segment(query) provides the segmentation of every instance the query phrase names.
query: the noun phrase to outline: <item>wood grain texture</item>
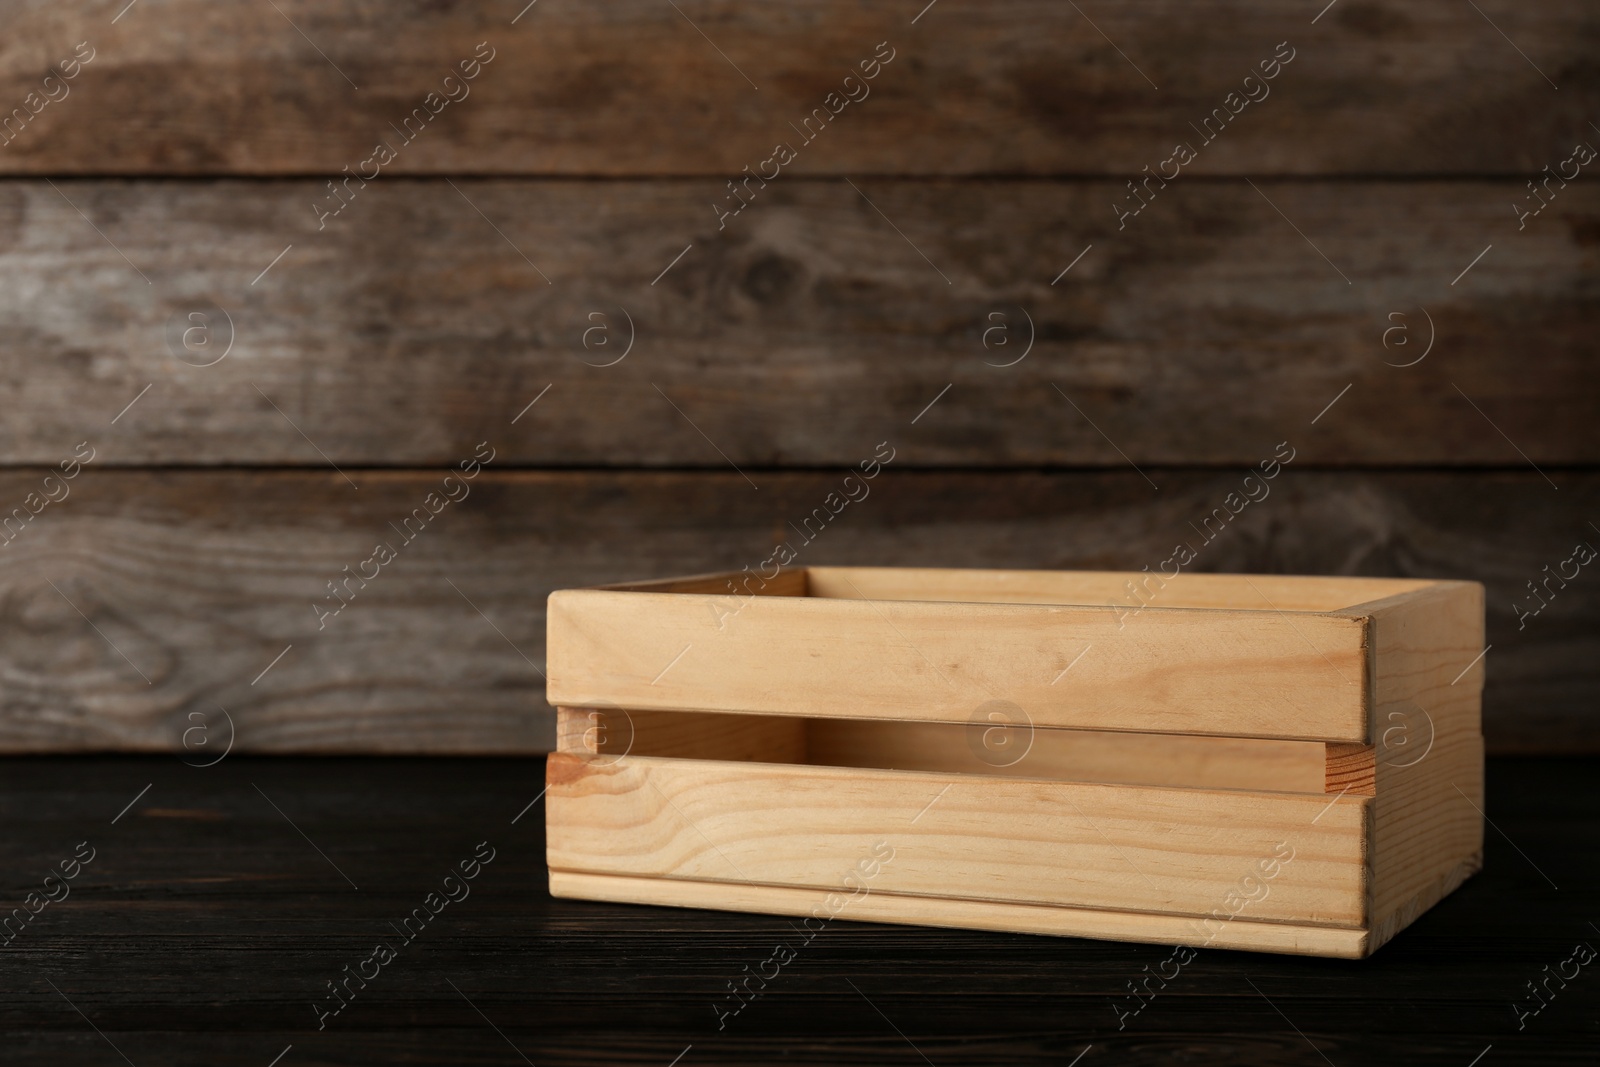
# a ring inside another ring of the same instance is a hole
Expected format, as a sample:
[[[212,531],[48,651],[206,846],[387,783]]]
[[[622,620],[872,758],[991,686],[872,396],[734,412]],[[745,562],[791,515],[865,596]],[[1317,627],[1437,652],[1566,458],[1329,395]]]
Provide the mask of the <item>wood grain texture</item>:
[[[1184,734],[1136,734],[1088,729],[1032,729],[1017,725],[868,720],[864,718],[792,718],[761,715],[557,707],[557,751],[615,760],[642,755],[719,760],[738,760],[963,774],[979,774],[1135,785],[1174,785],[1188,789],[1241,789],[1312,793],[1324,790],[1325,745],[1304,741],[1269,741],[1255,737],[1207,737]]]
[[[1415,744],[1389,747],[1376,762],[1376,795],[1371,807],[1371,934],[1376,948],[1482,867],[1485,829],[1484,748],[1479,728],[1479,695],[1475,686],[1430,702],[1431,732],[1426,751]]]
[[[882,880],[876,916],[923,922],[1163,941],[1164,930],[1139,924],[1141,913],[1216,915],[1226,924],[1291,860],[1302,859],[1286,897],[1251,911],[1249,948],[1361,957],[1388,940],[1482,866],[1481,670],[1482,584],[1199,575],[1161,581],[1129,632],[1105,624],[1097,602],[1146,573],[808,569],[804,596],[753,596],[729,609],[699,581],[676,593],[610,589],[560,590],[548,602],[548,692],[554,700],[637,708],[647,741],[653,725],[669,737],[660,757],[646,746],[567,746],[547,764],[551,871],[602,877],[552,880],[552,893],[645,903],[765,906],[793,915],[811,891],[831,891],[825,910],[840,912],[897,853],[890,836],[915,858]],[[1213,789],[1198,788],[1178,767],[1204,757],[1205,733],[1225,734],[1226,755],[1249,767],[1248,737],[1287,738],[1370,742],[1306,747],[1301,793],[1262,792],[1248,768]],[[720,759],[729,744],[714,716],[672,708],[721,711],[730,729],[782,736],[790,745]],[[1182,733],[1182,737],[1128,734],[1123,752],[1102,746],[1072,753],[1076,731],[1061,726]],[[862,850],[874,836],[865,866],[840,888],[815,862],[824,851]],[[1262,855],[1260,876],[1250,867],[1217,911],[1219,869],[1239,864],[1241,849]],[[1347,925],[1370,936],[1333,946],[1303,937],[1304,924]],[[986,774],[984,740],[998,728],[1007,734],[1010,774]],[[832,716],[873,727],[811,743]],[[1390,719],[1411,711],[1418,737],[1394,746]],[[1151,753],[1138,779],[1116,773],[1143,741]],[[1040,659],[1082,641],[1083,649],[1059,674]],[[1345,832],[1341,851],[1309,830],[1350,797],[1319,834]],[[1048,919],[1013,912],[1014,904],[1074,908]],[[1114,910],[1117,922],[1082,923],[1080,907]],[[777,887],[786,892],[726,893],[730,883]],[[976,706],[959,734],[957,693]],[[1114,851],[1150,890],[1147,896],[1109,856]],[[789,731],[766,712],[809,717]],[[1096,835],[1088,837],[1063,809],[1070,806]],[[923,744],[897,745],[896,732],[922,737]],[[1358,714],[1338,716],[1354,694]],[[1042,760],[1027,760],[1043,733]],[[1069,689],[1051,691],[1076,666]],[[959,795],[917,826],[953,790]],[[1076,667],[1096,643],[1101,655]]]
[[[1313,24],[1314,11],[1250,0],[1195,6],[1173,0],[1122,7],[1099,0],[1076,9],[1033,0],[917,12],[914,5],[827,0],[792,9],[698,0],[678,7],[634,0],[604,6],[496,6],[293,0],[274,5],[213,5],[201,0],[144,0],[112,24],[121,4],[94,12],[31,6],[15,14],[0,75],[0,100],[20,105],[49,69],[88,37],[97,56],[0,156],[10,173],[335,173],[360,159],[483,41],[496,51],[464,100],[448,106],[392,166],[400,172],[611,175],[737,173],[762,159],[884,40],[895,57],[794,165],[807,173],[1133,173],[1164,158],[1197,124],[1276,52],[1295,56],[1193,165],[1207,173],[1532,173],[1580,135],[1598,90],[1588,50],[1597,31],[1593,12],[1577,0],[1520,8],[1491,3],[1492,25],[1467,5],[1344,3]]]
[[[1032,729],[1013,725],[898,722],[835,719],[807,721],[805,762],[829,766],[866,767],[1210,789],[1237,789],[1312,793],[1324,789],[1324,746],[1317,743],[1248,738],[1122,733],[1111,731]],[[693,755],[688,752],[661,752],[665,755]],[[748,718],[723,715],[725,721]]]
[[[806,595],[840,599],[930,601],[963,603],[1060,605],[1118,603],[1127,620],[1140,618],[1139,606],[1296,612],[1332,612],[1355,608],[1358,604],[1429,587],[1432,583],[1418,580],[1297,575],[1225,575],[1182,572],[1180,567],[1149,575],[1115,571],[999,570],[976,568],[870,567],[806,567]],[[681,591],[720,593],[726,588],[712,587]]]
[[[1255,609],[1188,608],[1178,582],[1161,606],[1139,612],[1073,594],[1070,605],[951,603],[930,599],[882,600],[642,593],[587,589],[559,590],[549,597],[547,691],[557,704],[969,723],[990,703],[1000,702],[1042,726],[1313,740],[1367,741],[1370,731],[1366,621],[1332,613],[1287,615],[1260,601]],[[1116,589],[1115,576],[1095,576],[1083,589]]]
[[[557,706],[557,751],[618,761],[635,756],[689,757],[720,760],[801,763],[807,761],[807,724],[803,719],[690,713],[656,713],[615,708],[573,708]]]
[[[858,921],[1181,945],[1208,937],[1191,918],[1099,908],[1080,908],[877,893],[857,899],[838,917]],[[586,900],[813,917],[825,895],[813,889],[731,882],[712,884],[551,870],[548,878],[551,896]],[[1370,939],[1365,930],[1236,919],[1218,926],[1207,947],[1347,959],[1364,958]]]
[[[1350,798],[1330,809],[1323,794],[1273,794],[1090,784],[919,772],[634,757],[608,764],[559,752],[548,757],[546,806],[549,864],[553,870],[706,883],[705,896],[714,897],[720,882],[794,887],[858,898],[864,890],[907,896],[1090,907],[1202,917],[1241,910],[1240,894],[1250,895],[1250,919],[1358,929],[1367,921],[1367,801]],[[1273,864],[1271,891],[1261,892],[1257,862]],[[858,859],[869,865],[846,882]]]
[[[1204,950],[1119,1030],[1146,975],[1173,972],[1170,947],[847,921],[861,899],[808,941],[786,917],[552,899],[545,891],[543,816],[538,805],[512,825],[543,784],[540,759],[251,758],[236,753],[212,769],[194,769],[166,756],[8,759],[0,763],[0,866],[20,891],[87,837],[99,852],[65,901],[49,906],[9,948],[0,1004],[7,1067],[124,1063],[84,1016],[139,1067],[263,1067],[292,1043],[279,1067],[365,1064],[616,1067],[663,1067],[692,1044],[679,1065],[923,1063],[895,1026],[938,1067],[1064,1065],[1093,1045],[1078,1064],[1244,1063],[1272,1067],[1337,1067],[1463,1067],[1492,1043],[1483,1062],[1592,1067],[1600,990],[1585,970],[1520,1032],[1509,1005],[1582,939],[1592,944],[1600,876],[1600,766],[1588,759],[1490,759],[1488,795],[1498,833],[1488,833],[1486,869],[1366,961]],[[440,875],[486,839],[499,851],[462,902],[450,905],[349,1009],[320,1032],[310,1003],[436,886]],[[719,1029],[714,1003],[727,1007],[728,984],[760,969],[779,943],[799,952],[758,999]],[[354,892],[253,786],[257,786],[362,888]],[[1561,885],[1553,892],[1518,849]],[[149,785],[151,790],[113,826],[109,822]]]
[[[1357,796],[1375,796],[1377,750],[1375,745],[1342,743],[1330,743],[1325,746],[1324,765],[1324,788],[1327,795],[1342,795],[1347,793]]]
[[[1141,785],[1299,792],[1324,791],[1325,745],[1313,742],[1038,728],[1014,725],[877,721],[862,719],[806,719],[738,714],[557,707],[557,751],[616,760],[634,755],[909,770]]]
[[[237,751],[536,752],[553,744],[553,718],[542,702],[544,600],[552,589],[758,564],[797,519],[838,487],[836,472],[759,473],[759,493],[735,473],[481,473],[464,502],[450,505],[320,632],[313,603],[327,603],[327,584],[361,563],[441,482],[436,472],[350,470],[356,491],[335,472],[113,471],[91,465],[0,552],[0,741],[9,751],[126,748],[175,752],[192,714],[227,709],[238,725]],[[1553,751],[1600,746],[1594,723],[1596,602],[1575,585],[1519,630],[1514,605],[1544,564],[1566,558],[1600,505],[1600,477],[1558,470],[1559,493],[1535,473],[1333,472],[1288,468],[1271,493],[1202,549],[1191,570],[1472,578],[1487,584],[1486,731],[1492,748]],[[1058,473],[911,472],[889,468],[872,483],[872,491],[801,548],[800,563],[1125,569],[1157,565],[1238,482],[1237,473],[1152,470],[1159,493],[1133,471]],[[42,470],[0,472],[6,514],[41,486]]]
[[[1350,610],[1370,616],[1374,666],[1375,799],[1371,807],[1371,899],[1369,927],[1376,948],[1482,867],[1484,802],[1481,698],[1485,674],[1483,588],[1475,583],[1454,582],[1405,593]]]
[[[1370,620],[1370,636],[1373,659],[1372,690],[1375,744],[1392,723],[1420,708],[1437,717],[1454,717],[1446,726],[1471,734],[1480,733],[1479,695],[1484,685],[1484,588],[1478,583],[1457,581],[1438,583],[1347,608],[1338,613]]]
[[[976,466],[1257,465],[1286,440],[1298,464],[1526,466],[1600,462],[1590,400],[1600,384],[1590,337],[1599,295],[1600,183],[1575,182],[1520,234],[1510,207],[1523,182],[1266,182],[1178,181],[1119,232],[1111,206],[1121,182],[858,181],[870,203],[843,181],[774,183],[719,233],[712,182],[420,181],[381,178],[320,231],[314,209],[322,182],[19,181],[0,185],[0,285],[17,296],[0,304],[0,377],[11,403],[0,437],[0,463],[53,463],[151,388],[117,424],[112,464],[296,464],[407,465],[453,465],[493,430],[507,462],[530,466],[853,466],[888,439],[901,466]],[[175,341],[194,314],[210,314],[212,348],[187,351]],[[206,368],[226,339],[226,324],[231,316],[233,349]],[[1491,242],[1495,247],[1455,285],[1450,283]]]

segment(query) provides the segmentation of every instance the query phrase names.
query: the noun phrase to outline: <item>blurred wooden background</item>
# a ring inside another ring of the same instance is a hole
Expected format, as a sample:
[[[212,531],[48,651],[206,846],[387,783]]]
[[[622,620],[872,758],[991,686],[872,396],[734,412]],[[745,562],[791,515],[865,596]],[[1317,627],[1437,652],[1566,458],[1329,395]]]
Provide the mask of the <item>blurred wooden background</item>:
[[[552,740],[542,686],[544,597],[552,588],[754,565],[884,440],[896,459],[798,562],[1013,567],[1152,568],[1285,440],[1296,454],[1271,491],[1202,551],[1196,569],[1477,578],[1488,586],[1487,735],[1494,752],[1600,750],[1600,572],[1531,591],[1586,542],[1600,547],[1595,341],[1600,170],[1563,180],[1578,142],[1600,147],[1600,11],[1582,2],[1161,2],[617,3],[117,0],[13,6],[0,49],[0,322],[6,414],[0,429],[0,514],[15,515],[0,552],[0,750],[171,749],[226,708],[241,751],[528,752]],[[495,457],[411,544],[393,529],[486,440]],[[1208,145],[1192,130],[1283,43],[1294,56]],[[794,130],[861,61],[894,55],[809,145]],[[729,183],[781,141],[798,156],[719,229]],[[463,98],[439,107],[410,144],[394,131],[463,62],[489,55]],[[1198,156],[1119,229],[1116,205],[1183,140]],[[384,540],[397,555],[320,630],[317,603]],[[396,152],[379,177],[330,190],[386,139]],[[70,483],[45,479],[85,441],[95,457]]]

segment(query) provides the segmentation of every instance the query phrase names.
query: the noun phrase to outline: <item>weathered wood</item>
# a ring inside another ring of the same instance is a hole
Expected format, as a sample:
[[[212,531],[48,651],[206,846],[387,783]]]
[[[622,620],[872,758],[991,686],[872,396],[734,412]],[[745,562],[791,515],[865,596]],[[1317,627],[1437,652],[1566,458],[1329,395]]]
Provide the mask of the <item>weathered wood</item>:
[[[1488,798],[1487,868],[1368,961],[1351,962],[1204,949],[1177,974],[1172,948],[847,921],[875,917],[886,896],[874,890],[813,936],[798,918],[551,899],[545,892],[543,801],[524,812],[544,780],[540,759],[246,759],[236,755],[204,771],[165,757],[14,758],[0,762],[0,869],[9,872],[7,906],[86,837],[98,851],[63,902],[49,905],[6,950],[0,1005],[7,1067],[125,1063],[197,1067],[264,1067],[293,1043],[277,1067],[332,1064],[665,1066],[692,1044],[678,1065],[924,1063],[895,1027],[939,1067],[1066,1065],[1087,1048],[1077,1067],[1130,1063],[1239,1063],[1276,1067],[1337,1067],[1463,1067],[1492,1043],[1480,1066],[1594,1067],[1596,990],[1587,966],[1519,1029],[1511,1006],[1540,1007],[1524,983],[1555,973],[1580,940],[1595,946],[1593,885],[1600,881],[1600,768],[1593,759],[1490,760]],[[470,888],[321,1031],[311,1005],[379,942],[483,839],[498,851]],[[1216,948],[1248,937],[1248,907],[1212,943]],[[742,1011],[728,988],[753,974]],[[775,945],[798,953],[774,977]],[[799,910],[808,915],[828,894],[814,892]],[[1192,936],[1175,921],[1172,944]],[[329,860],[361,887],[351,891]],[[1555,893],[1529,861],[1560,884]],[[1275,881],[1295,877],[1298,858]]]
[[[70,482],[71,496],[48,506],[0,549],[0,744],[10,751],[117,748],[176,751],[185,731],[224,706],[238,726],[236,751],[532,752],[551,746],[553,714],[541,703],[545,598],[552,589],[758,565],[785,536],[800,550],[798,563],[1133,569],[1159,566],[1181,538],[1200,546],[1192,570],[1469,578],[1486,582],[1490,650],[1483,659],[1487,736],[1502,751],[1600,748],[1600,723],[1595,716],[1597,601],[1581,594],[1587,571],[1519,630],[1516,609],[1545,564],[1566,558],[1600,508],[1600,475],[1555,470],[1559,493],[1536,474],[1333,472],[1287,467],[1270,494],[1204,545],[1189,526],[1238,486],[1236,472],[1158,471],[1159,493],[1134,472],[1012,473],[882,471],[865,499],[850,505],[807,543],[787,528],[839,487],[837,472],[760,473],[760,492],[733,473],[483,473],[409,545],[393,529],[441,485],[438,472],[349,470],[357,490],[333,472],[115,471],[94,462]],[[319,632],[316,605],[337,606],[326,584],[360,568],[380,539],[400,547],[395,558]],[[42,486],[42,471],[0,472],[4,515]]]
[[[152,387],[117,423],[104,462],[134,464],[322,464],[431,465],[454,463],[496,426],[505,462],[561,466],[855,465],[888,438],[902,466],[1258,464],[1286,440],[1298,463],[1511,465],[1600,462],[1591,399],[1600,383],[1590,339],[1600,288],[1592,263],[1600,184],[1574,183],[1520,234],[1508,205],[1522,183],[1256,183],[1339,267],[1329,266],[1250,185],[1194,181],[1171,185],[1119,234],[1110,206],[1119,183],[859,181],[871,204],[842,182],[773,184],[719,235],[704,182],[456,182],[409,181],[380,179],[318,232],[315,182],[61,182],[0,184],[0,286],[16,296],[0,307],[9,415],[0,431],[0,463],[53,462]],[[179,343],[193,313],[211,315],[211,347]],[[232,316],[233,350],[212,367],[228,330],[213,302]],[[1492,241],[1495,247],[1453,287],[1450,282]]]
[[[495,57],[390,165],[395,172],[606,175],[709,173],[731,177],[769,157],[775,141],[796,142],[802,173],[1061,173],[1132,174],[1160,162],[1233,92],[1271,95],[1244,108],[1192,166],[1203,173],[1533,173],[1585,134],[1595,99],[1594,26],[1581,0],[1522,6],[1483,4],[1493,23],[1467,5],[1344,1],[1318,19],[1317,7],[1258,0],[1061,5],[1035,0],[983,5],[860,4],[831,0],[794,8],[700,0],[674,6],[639,0],[590,6],[387,4],[374,0],[218,5],[201,0],[143,0],[126,13],[35,5],[12,15],[0,78],[0,101],[9,109],[41,89],[47,70],[88,38],[96,52],[59,102],[47,105],[0,155],[0,167],[13,173],[335,173],[359,161],[431,92],[452,91],[442,80],[486,41]],[[809,148],[792,129],[882,43],[893,58]],[[1293,57],[1272,80],[1253,87],[1243,81],[1276,55]]]

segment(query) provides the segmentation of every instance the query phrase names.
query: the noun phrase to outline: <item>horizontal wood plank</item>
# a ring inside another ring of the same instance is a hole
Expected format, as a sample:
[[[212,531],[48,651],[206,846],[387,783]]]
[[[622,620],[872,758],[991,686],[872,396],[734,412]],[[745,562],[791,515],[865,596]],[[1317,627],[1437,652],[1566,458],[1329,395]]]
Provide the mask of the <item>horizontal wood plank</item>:
[[[0,307],[8,417],[0,431],[0,463],[48,463],[117,420],[102,463],[431,465],[455,463],[495,426],[506,463],[555,466],[853,466],[890,439],[898,465],[995,466],[1256,465],[1278,454],[1300,464],[1516,466],[1600,462],[1591,402],[1600,380],[1590,341],[1600,286],[1594,263],[1600,184],[1574,183],[1520,234],[1509,205],[1522,183],[1174,183],[1120,232],[1110,206],[1120,182],[887,182],[774,184],[719,233],[707,182],[379,181],[358,192],[321,231],[313,205],[330,195],[320,181],[0,183],[0,285],[16,296]]]
[[[1533,173],[1583,136],[1596,98],[1593,19],[1581,0],[1519,6],[1345,1],[1319,17],[1315,6],[1239,0],[1197,6],[1176,0],[1121,5],[1095,0],[1076,7],[1035,0],[935,7],[828,0],[792,7],[703,0],[671,5],[642,0],[586,5],[465,5],[347,0],[215,5],[204,0],[143,0],[130,10],[30,5],[13,15],[0,72],[0,103],[28,110],[16,140],[0,148],[0,170],[16,173],[335,173],[366,158],[380,137],[395,142],[395,172],[595,175],[736,173],[769,157],[775,141],[795,142],[797,171],[816,174],[1134,173],[1167,157],[1178,140],[1202,147],[1193,169],[1205,173]],[[408,145],[392,130],[432,93],[454,93]],[[94,57],[65,84],[43,81],[87,39]],[[823,106],[840,110],[809,147],[792,127]],[[852,87],[843,80],[876,55],[893,56],[871,81]],[[475,54],[494,56],[469,84],[444,82]],[[1216,108],[1229,120],[1210,145],[1195,130]],[[854,91],[859,103],[828,104],[838,91]]]
[[[848,920],[911,925],[1182,945],[1195,940],[1213,948],[1357,959],[1368,954],[1370,939],[1366,930],[1237,919],[1204,927],[1191,918],[1097,908],[1078,908],[875,893],[858,899],[836,917]],[[552,896],[587,900],[810,917],[826,895],[815,890],[732,882],[709,886],[702,883],[550,870],[549,887]]]
[[[1582,593],[1586,572],[1532,616],[1526,584],[1597,536],[1586,524],[1600,509],[1600,476],[1558,471],[1559,493],[1536,474],[1283,472],[1272,494],[1204,544],[1189,526],[1238,485],[1235,473],[1154,471],[1159,493],[1133,471],[1046,474],[883,471],[870,493],[806,542],[787,526],[838,487],[839,473],[762,473],[759,493],[735,473],[478,473],[465,500],[445,506],[408,544],[397,528],[442,487],[439,472],[348,471],[358,490],[334,472],[117,471],[88,466],[69,482],[70,496],[45,507],[0,549],[0,745],[9,751],[123,749],[178,752],[188,729],[192,760],[208,759],[199,741],[226,736],[225,708],[237,727],[236,752],[532,752],[553,744],[553,716],[542,700],[545,599],[552,589],[758,565],[786,537],[806,564],[1132,569],[1159,565],[1184,538],[1199,550],[1191,570],[1472,578],[1487,584],[1486,736],[1500,751],[1600,749],[1595,711],[1597,600]],[[1,519],[45,486],[41,470],[0,472]],[[349,575],[372,572],[378,541],[397,551],[365,587]]]
[[[583,589],[558,591],[549,598],[548,695],[557,704],[965,723],[984,720],[984,708],[994,703],[1038,726],[1355,742],[1370,736],[1366,621],[1328,614],[1284,615],[1262,601],[1254,610],[1205,608],[1138,612],[1112,598],[1089,605],[1021,605],[848,599],[654,594]]]
[[[838,900],[870,892],[1015,903],[1096,907],[1199,917],[1239,910],[1244,878],[1253,897],[1272,869],[1271,889],[1250,904],[1250,919],[1360,928],[1367,919],[1366,826],[1370,801],[1361,799],[1330,807],[1322,795],[1269,794],[1059,782],[855,768],[809,767],[637,757],[607,764],[560,752],[549,757],[547,807],[548,862],[553,870],[704,882],[704,898],[714,900],[722,882],[788,886],[838,894],[826,907],[839,911]],[[853,881],[843,881],[857,859],[864,863]],[[1202,939],[1206,928],[1197,922],[1190,935]]]

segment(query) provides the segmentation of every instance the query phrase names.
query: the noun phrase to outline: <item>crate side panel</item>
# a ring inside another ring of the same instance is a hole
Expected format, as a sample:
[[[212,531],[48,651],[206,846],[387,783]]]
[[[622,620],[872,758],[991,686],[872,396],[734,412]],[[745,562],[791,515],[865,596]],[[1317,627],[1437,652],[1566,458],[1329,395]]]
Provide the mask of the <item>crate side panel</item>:
[[[1424,756],[1418,744],[1393,747],[1379,755],[1373,804],[1371,903],[1373,949],[1388,940],[1482,867],[1484,794],[1483,740],[1476,732],[1440,728]],[[1470,709],[1446,705],[1437,717],[1440,722],[1476,716],[1477,691],[1462,692],[1455,703],[1471,705]]]
[[[1370,617],[1373,670],[1373,743],[1381,743],[1384,734],[1401,725],[1407,734],[1418,707],[1436,719],[1442,714],[1451,717],[1442,729],[1481,733],[1480,702],[1459,699],[1463,691],[1481,692],[1486,672],[1484,586],[1475,582],[1436,582],[1423,589],[1348,609],[1346,615]],[[1388,736],[1394,741],[1403,734],[1395,731]]]

